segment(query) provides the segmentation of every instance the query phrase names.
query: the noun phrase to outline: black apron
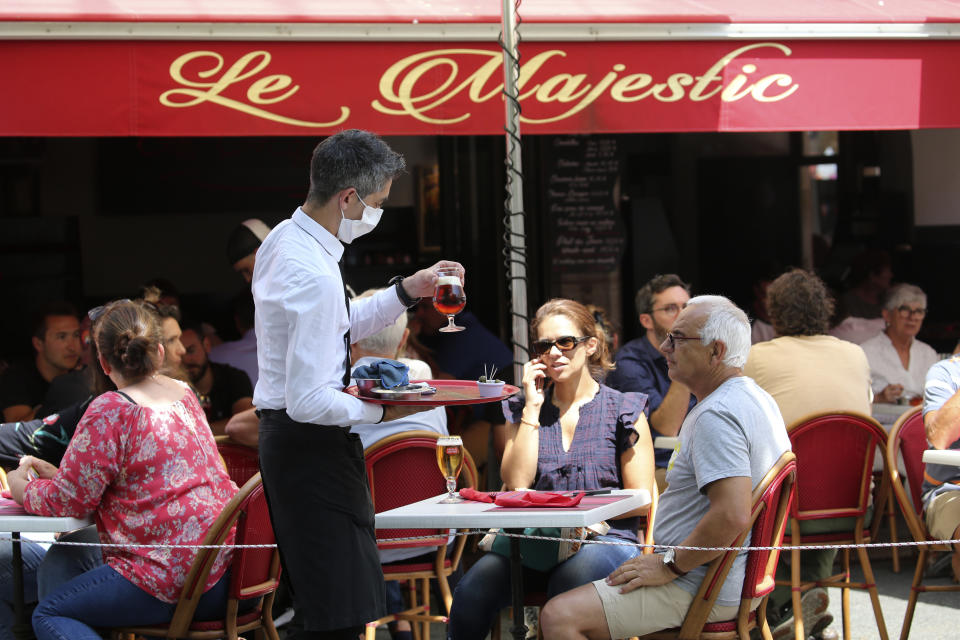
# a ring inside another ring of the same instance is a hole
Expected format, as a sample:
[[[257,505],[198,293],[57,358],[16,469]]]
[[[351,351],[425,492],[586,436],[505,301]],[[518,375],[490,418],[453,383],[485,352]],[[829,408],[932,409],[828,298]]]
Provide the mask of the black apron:
[[[386,615],[384,582],[374,529],[374,511],[367,482],[362,442],[346,428],[298,423],[281,410],[262,410],[259,428],[259,448],[262,479],[279,548],[284,574],[292,591],[296,609],[307,631],[327,631],[362,625]]]

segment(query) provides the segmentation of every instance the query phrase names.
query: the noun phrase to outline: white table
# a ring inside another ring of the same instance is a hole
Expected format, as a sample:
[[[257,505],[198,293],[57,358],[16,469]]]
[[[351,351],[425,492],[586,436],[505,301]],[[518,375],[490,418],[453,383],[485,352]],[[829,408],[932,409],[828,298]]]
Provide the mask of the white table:
[[[603,520],[611,519],[651,503],[650,493],[645,490],[613,490],[608,495],[584,496],[581,507],[567,508],[542,507],[538,508],[501,508],[489,503],[466,501],[456,504],[440,504],[442,495],[376,514],[374,527],[382,529],[425,528],[504,528],[520,534],[525,527],[578,527],[587,526]],[[516,640],[522,640],[526,634],[523,612],[524,588],[518,538],[510,537],[510,550],[511,584],[514,625],[511,631]],[[589,509],[581,508],[585,504],[592,505]],[[619,497],[614,502],[610,497]]]
[[[15,636],[19,638],[31,637],[32,631],[24,616],[23,571],[20,533],[38,533],[45,532],[56,533],[76,530],[87,526],[93,523],[92,518],[52,517],[47,517],[24,514],[0,514],[0,531],[11,532],[14,605],[14,612],[15,622],[13,631]]]
[[[956,466],[960,466],[960,450],[939,450],[929,449],[923,452],[922,457],[923,462],[930,463]]]

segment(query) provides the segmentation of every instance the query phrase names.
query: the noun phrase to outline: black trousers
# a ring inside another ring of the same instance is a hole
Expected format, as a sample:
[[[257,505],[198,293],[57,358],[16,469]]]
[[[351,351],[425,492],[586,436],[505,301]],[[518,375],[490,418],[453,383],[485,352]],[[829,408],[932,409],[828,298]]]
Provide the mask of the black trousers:
[[[374,513],[367,481],[362,446],[359,437],[345,428],[299,423],[291,419],[284,411],[262,410],[260,414],[259,443],[261,473],[280,552],[284,574],[293,594],[294,606],[305,631],[329,631],[354,627],[379,618],[386,614],[384,584],[374,530]]]

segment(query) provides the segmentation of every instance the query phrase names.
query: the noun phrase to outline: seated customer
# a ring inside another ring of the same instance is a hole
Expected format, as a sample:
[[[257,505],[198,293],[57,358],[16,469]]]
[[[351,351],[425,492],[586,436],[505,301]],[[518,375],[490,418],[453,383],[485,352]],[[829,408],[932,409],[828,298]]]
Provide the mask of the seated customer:
[[[659,436],[676,436],[687,413],[697,402],[688,388],[668,376],[667,361],[659,348],[683,307],[690,298],[690,286],[675,274],[655,275],[637,291],[635,304],[639,322],[645,330],[645,335],[626,343],[615,355],[615,368],[606,379],[606,385],[623,392],[638,392],[647,396],[648,402],[646,410],[649,416],[650,430],[654,439]],[[665,485],[666,470],[672,451],[664,448],[654,450],[657,483],[662,492]]]
[[[222,465],[200,406],[186,385],[157,373],[164,356],[158,317],[141,302],[119,301],[106,305],[93,327],[99,362],[119,391],[104,393],[91,403],[66,451],[60,469],[38,458],[26,457],[9,477],[12,494],[32,514],[52,516],[77,516],[94,512],[102,543],[198,544],[236,489]],[[193,555],[189,549],[170,549],[161,554],[149,548],[103,548],[105,564],[69,581],[42,599],[33,616],[34,630],[40,640],[65,638],[99,640],[95,627],[147,624],[170,618]],[[217,616],[225,605],[228,581],[224,577],[231,552],[219,553],[197,610],[199,619]],[[26,471],[31,466],[41,478],[31,482]]]
[[[12,364],[0,377],[0,408],[3,422],[12,422],[34,419],[36,411],[43,402],[52,380],[75,369],[79,363],[81,352],[80,327],[75,308],[67,303],[51,303],[41,308],[35,315],[32,342],[35,353],[31,359]],[[63,407],[52,407],[56,410]]]
[[[252,399],[253,389],[249,378],[245,372],[227,364],[212,362],[209,358],[210,344],[198,325],[189,325],[184,328],[180,339],[185,349],[182,359],[182,364],[193,386],[211,428],[214,434],[223,434],[225,426],[230,417],[253,407]]]
[[[929,448],[959,450],[960,446],[960,357],[954,356],[932,366],[927,374],[923,405],[923,419]],[[959,539],[960,533],[960,467],[927,463],[925,467],[923,490],[923,497],[926,525],[930,535],[939,540]],[[960,582],[960,547],[954,545],[951,561],[955,581]]]
[[[701,295],[690,300],[660,348],[667,358],[670,377],[688,386],[699,401],[686,417],[667,473],[668,489],[660,498],[653,537],[658,544],[703,547],[727,547],[750,523],[752,490],[791,445],[775,401],[741,372],[751,345],[751,330],[746,315],[726,298]],[[721,551],[670,550],[661,554],[635,556],[606,577],[551,599],[540,616],[545,638],[626,638],[680,625],[706,573],[707,566]],[[747,551],[737,556],[708,618],[709,622],[735,618],[740,601]]]
[[[535,357],[523,366],[523,394],[505,402],[508,437],[501,473],[507,487],[565,491],[607,488],[654,489],[652,443],[643,410],[646,399],[643,394],[618,392],[595,381],[611,366],[605,340],[591,314],[579,302],[555,298],[541,306],[531,324]],[[510,603],[509,559],[496,553],[488,553],[475,563],[456,587],[450,618],[450,635],[452,639],[484,638],[501,609]],[[525,569],[525,584],[544,587],[551,597],[603,576],[640,551],[636,546],[585,545],[574,555],[545,573]],[[646,508],[609,522],[611,529],[601,540],[637,542],[638,517]]]
[[[875,402],[886,403],[896,403],[901,397],[919,400],[923,393],[925,377],[930,367],[939,360],[936,352],[928,345],[916,339],[926,314],[927,298],[921,288],[908,284],[899,284],[890,289],[885,300],[882,314],[886,324],[886,330],[861,344],[870,364]]]
[[[766,306],[777,337],[770,341],[754,344],[742,372],[750,377],[776,401],[785,423],[789,426],[814,413],[825,411],[851,411],[870,416],[870,371],[864,351],[855,344],[825,334],[833,309],[833,303],[823,282],[815,274],[795,268],[777,278],[768,286]],[[816,588],[803,593],[804,629],[808,636],[820,637],[834,619],[827,611],[829,597],[824,589]],[[775,638],[794,636],[794,626],[790,586],[777,586],[771,596],[767,614]],[[801,580],[821,580],[831,575],[836,549],[805,551],[801,553]],[[790,565],[782,558],[778,570],[777,579],[790,580]],[[828,520],[805,522],[800,528],[806,532],[814,533],[810,526],[830,526]]]

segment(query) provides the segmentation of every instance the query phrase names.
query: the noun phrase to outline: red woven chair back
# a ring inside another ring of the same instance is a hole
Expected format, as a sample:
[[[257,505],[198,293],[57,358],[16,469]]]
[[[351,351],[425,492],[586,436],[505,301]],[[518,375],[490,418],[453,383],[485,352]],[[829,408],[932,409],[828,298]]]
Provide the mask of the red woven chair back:
[[[753,506],[755,520],[751,532],[751,547],[778,547],[783,542],[790,505],[794,495],[794,487],[796,472],[796,461],[793,455],[784,454],[785,458],[781,458],[782,466],[774,469],[774,476]],[[760,598],[774,590],[774,578],[780,550],[750,549],[747,560],[742,595],[744,599]]]
[[[752,525],[731,542],[730,547],[743,546],[749,532],[751,538],[749,546],[778,546],[783,539],[789,507],[792,499],[796,468],[795,454],[788,451],[783,454],[774,466],[754,489],[751,513]],[[774,589],[773,577],[780,551],[749,550],[742,589],[742,599],[762,597]],[[701,588],[696,597],[712,604],[729,571],[738,552],[728,551],[710,565]]]
[[[836,412],[816,415],[791,426],[788,432],[797,461],[796,497],[790,514],[800,520],[864,516],[868,506],[874,457],[878,446],[882,451],[886,446],[886,433],[880,425],[870,417],[853,413]]]
[[[226,466],[228,474],[238,487],[242,486],[255,474],[259,472],[259,459],[257,449],[230,441],[217,441],[217,448]]]
[[[903,416],[902,420],[891,430],[890,438],[894,440],[894,448],[899,450],[902,456],[908,482],[908,488],[915,513],[920,517],[922,510],[922,491],[924,467],[922,460],[923,452],[928,448],[923,420],[922,412],[919,407]],[[908,505],[901,505],[901,508],[906,509]]]
[[[239,599],[245,599],[264,595],[276,589],[279,582],[279,557],[275,548],[241,548],[234,551],[231,574],[230,596]],[[263,486],[258,484],[240,506],[241,514],[237,522],[236,545],[272,545],[276,543]]]
[[[375,512],[382,512],[442,494],[446,492],[446,483],[439,469],[436,456],[436,442],[439,435],[431,432],[416,431],[397,434],[372,445],[365,452],[367,475]],[[435,547],[447,544],[447,531],[436,529],[377,529],[378,547],[383,548]],[[466,486],[473,486],[475,471],[467,471],[467,455],[465,451],[464,468],[461,475],[466,481]],[[423,540],[400,542],[395,539],[416,536],[433,536]]]

